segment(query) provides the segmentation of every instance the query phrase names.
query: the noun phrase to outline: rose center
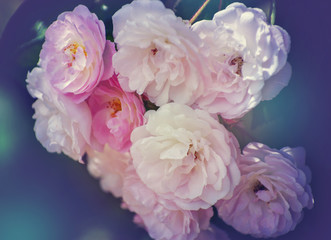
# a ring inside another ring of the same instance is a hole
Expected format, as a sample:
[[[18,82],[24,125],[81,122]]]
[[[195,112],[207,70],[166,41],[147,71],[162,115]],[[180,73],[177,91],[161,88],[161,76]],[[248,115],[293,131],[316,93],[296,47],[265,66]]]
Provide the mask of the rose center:
[[[237,69],[236,69],[235,73],[242,77],[242,68],[244,61],[242,57],[237,57],[233,58],[230,62],[231,67],[232,66],[237,65]]]
[[[191,153],[194,159],[195,160],[199,159],[199,153],[193,149],[193,144],[190,144],[189,147],[189,151],[188,149],[187,155],[188,157]]]
[[[71,44],[70,44],[63,49],[63,52],[68,56],[70,57],[68,58],[71,58],[70,62],[68,63],[68,67],[70,67],[72,66],[72,62],[76,59],[76,54],[79,47],[81,47],[83,50],[85,57],[87,57],[87,54],[84,46],[81,45],[76,42],[75,42]]]
[[[258,181],[254,184],[253,189],[254,193],[257,193],[259,191],[266,191],[268,190],[261,182],[257,180]]]
[[[122,110],[121,102],[119,98],[115,97],[113,98],[112,98],[107,102],[106,107],[107,108],[108,108],[110,112],[110,116],[112,117],[116,117],[116,113]]]
[[[154,57],[157,53],[158,51],[158,49],[156,47],[152,49],[151,48],[151,52]]]

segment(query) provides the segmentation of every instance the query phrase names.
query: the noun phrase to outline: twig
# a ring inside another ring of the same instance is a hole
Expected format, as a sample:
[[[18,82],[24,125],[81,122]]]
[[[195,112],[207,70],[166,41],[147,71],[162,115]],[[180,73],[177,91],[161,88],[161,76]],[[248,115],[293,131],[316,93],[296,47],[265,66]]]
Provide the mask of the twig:
[[[206,0],[203,4],[193,16],[189,21],[190,24],[192,24],[201,13],[210,1],[211,0]]]

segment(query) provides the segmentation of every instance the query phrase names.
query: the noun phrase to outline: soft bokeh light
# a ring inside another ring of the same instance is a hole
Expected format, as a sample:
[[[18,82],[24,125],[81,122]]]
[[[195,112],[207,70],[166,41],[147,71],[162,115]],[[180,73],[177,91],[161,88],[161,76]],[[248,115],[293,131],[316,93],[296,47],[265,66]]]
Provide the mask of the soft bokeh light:
[[[10,161],[10,157],[13,153],[14,150],[15,152],[15,136],[13,133],[15,129],[13,125],[14,113],[14,108],[13,103],[9,97],[4,91],[0,89],[0,114],[0,124],[0,167],[2,167]]]
[[[38,239],[60,239],[60,232],[56,231],[57,222],[54,214],[47,205],[42,205],[34,203],[29,202],[25,200],[18,201],[14,201],[8,202],[6,205],[2,204],[0,208],[1,213],[0,224],[1,240]],[[52,238],[48,238],[51,234]]]
[[[109,231],[110,230],[99,228],[92,228],[92,227],[88,229],[79,240],[97,240],[95,239],[102,240],[112,240],[114,239]]]

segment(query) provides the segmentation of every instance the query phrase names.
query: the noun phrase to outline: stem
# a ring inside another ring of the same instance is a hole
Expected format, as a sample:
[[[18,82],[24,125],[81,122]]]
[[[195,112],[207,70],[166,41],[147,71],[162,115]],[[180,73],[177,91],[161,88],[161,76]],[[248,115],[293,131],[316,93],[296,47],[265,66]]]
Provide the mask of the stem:
[[[190,24],[192,24],[197,18],[201,13],[210,1],[211,0],[206,0],[203,4],[193,16],[189,21]]]
[[[222,8],[222,0],[220,0],[219,6],[219,10],[223,9]]]

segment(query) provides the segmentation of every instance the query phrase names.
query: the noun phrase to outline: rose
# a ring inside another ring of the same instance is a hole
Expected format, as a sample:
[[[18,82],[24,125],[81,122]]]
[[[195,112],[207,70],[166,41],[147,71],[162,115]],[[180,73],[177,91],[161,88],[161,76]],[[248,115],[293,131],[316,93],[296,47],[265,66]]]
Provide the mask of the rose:
[[[122,197],[123,182],[125,176],[125,172],[127,168],[132,162],[130,154],[128,152],[122,153],[110,148],[107,144],[105,146],[102,152],[100,152],[90,149],[88,151],[88,163],[87,167],[90,174],[95,177],[100,179],[101,188],[106,192],[111,192],[114,196],[118,197]]]
[[[158,195],[175,203],[180,208],[184,210],[197,210],[201,208],[205,209],[211,207],[217,200],[230,197],[235,186],[239,183],[240,175],[236,162],[239,152],[239,146],[235,137],[205,111],[198,110],[194,110],[188,106],[174,103],[170,103],[162,106],[156,111],[149,111],[144,115],[147,121],[146,125],[135,128],[131,135],[132,145],[130,150],[133,160],[133,164],[139,176],[144,184]]]
[[[143,124],[143,115],[145,111],[143,103],[140,97],[134,93],[124,92],[119,85],[116,76],[114,76],[107,81],[103,81],[94,91],[88,100],[88,104],[91,110],[92,116],[92,145],[97,149],[102,150],[104,145],[107,144],[116,151],[127,152],[131,146],[130,136],[133,129]]]
[[[112,56],[115,51],[114,45],[110,41],[106,41],[105,34],[105,28],[103,22],[99,20],[96,15],[91,13],[85,6],[79,5],[71,12],[65,12],[58,16],[57,21],[53,22],[47,30],[45,34],[45,40],[40,55],[40,66],[46,70],[50,77],[50,81],[52,85],[58,92],[71,98],[78,103],[84,101],[101,80],[107,79],[113,75],[112,60]]]
[[[172,240],[187,240],[196,239],[200,231],[208,228],[210,219],[213,214],[212,208],[205,210],[191,211],[173,208],[174,203],[161,198],[144,184],[136,173],[134,167],[129,167],[126,174],[124,181],[123,196],[124,206],[137,214],[134,220],[137,224],[147,229],[148,233],[153,239]]]
[[[64,153],[70,157],[76,160],[82,161],[82,158],[90,141],[91,123],[91,114],[89,108],[85,102],[78,104],[73,103],[68,97],[57,94],[56,90],[49,84],[49,76],[43,69],[36,67],[27,75],[27,87],[31,96],[38,98],[32,106],[35,110],[34,118],[36,119],[34,129],[37,138],[44,147],[50,152]]]
[[[262,100],[269,100],[276,96],[288,83],[291,75],[291,66],[286,61],[290,43],[289,36],[286,31],[278,26],[271,26],[267,24],[265,15],[262,10],[255,8],[247,8],[243,3],[234,3],[215,14],[212,20],[203,20],[194,24],[191,29],[199,35],[203,42],[203,46],[200,51],[206,58],[210,73],[209,81],[205,81],[205,92],[196,102],[199,108],[203,109],[211,113],[219,113],[224,119],[232,119],[239,118],[257,105]]]
[[[220,216],[224,221],[232,226],[241,233],[250,234],[256,237],[275,237],[286,233],[294,229],[297,223],[301,220],[303,215],[302,211],[304,207],[311,208],[313,205],[313,198],[309,184],[310,180],[310,171],[305,164],[305,155],[303,147],[293,148],[285,147],[280,150],[272,149],[260,143],[250,143],[244,148],[242,157],[239,163],[239,167],[242,175],[239,185],[236,187],[232,198],[227,200],[220,200],[216,205]]]
[[[195,99],[199,97],[203,91],[204,61],[198,50],[202,42],[196,33],[192,32],[189,25],[184,23],[182,19],[177,17],[170,9],[166,9],[161,1],[143,0],[137,0],[129,4],[124,6],[113,15],[114,39],[118,49],[113,58],[113,62],[115,70],[119,75],[119,81],[123,89],[127,91],[135,91],[140,95],[144,93],[154,103],[159,106],[172,101],[189,105],[194,103]]]

